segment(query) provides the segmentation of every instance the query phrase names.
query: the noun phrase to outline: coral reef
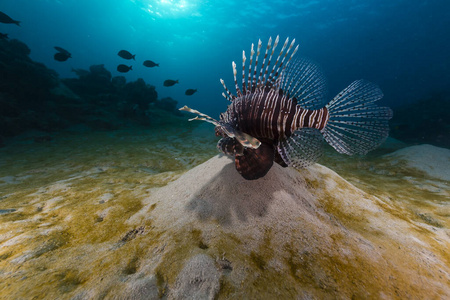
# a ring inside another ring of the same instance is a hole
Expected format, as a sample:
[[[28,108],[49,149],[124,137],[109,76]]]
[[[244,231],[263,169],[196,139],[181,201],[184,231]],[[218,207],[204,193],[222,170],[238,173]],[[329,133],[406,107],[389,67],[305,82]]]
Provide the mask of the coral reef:
[[[154,86],[149,85],[141,78],[133,82],[127,82],[123,76],[112,77],[111,73],[101,64],[90,66],[89,70],[77,69],[72,70],[79,78],[70,78],[60,79],[57,73],[44,65],[33,61],[29,58],[30,50],[25,44],[15,39],[9,40],[0,40],[0,147],[6,137],[15,136],[29,130],[35,130],[48,133],[74,126],[79,124],[83,124],[94,130],[109,130],[133,125],[146,126],[151,125],[169,115],[181,115],[176,109],[177,101],[169,98],[160,100]]]
[[[35,128],[46,129],[49,124],[41,119],[50,119],[46,107],[46,103],[50,96],[50,89],[58,86],[58,76],[56,72],[47,68],[43,64],[32,61],[28,56],[31,51],[25,44],[17,40],[13,39],[11,40],[0,40],[0,135],[9,136],[18,134],[29,128]]]

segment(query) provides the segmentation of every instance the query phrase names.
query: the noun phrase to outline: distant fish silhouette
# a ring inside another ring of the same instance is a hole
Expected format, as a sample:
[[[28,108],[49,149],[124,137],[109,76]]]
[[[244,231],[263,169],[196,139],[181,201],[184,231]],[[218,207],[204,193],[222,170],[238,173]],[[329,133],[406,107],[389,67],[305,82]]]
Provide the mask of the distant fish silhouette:
[[[6,34],[0,33],[0,38],[1,40],[6,39],[4,40],[8,39],[8,34]]]
[[[173,80],[167,79],[169,80],[165,80],[163,84],[165,87],[169,87],[174,85],[180,82],[177,80]]]
[[[19,26],[20,26],[20,21],[13,20],[13,19],[4,13],[0,11],[0,23],[11,24],[15,24]]]
[[[192,95],[197,92],[197,89],[188,89],[185,91],[185,95],[189,95],[188,96]]]
[[[71,58],[71,53],[68,51],[60,47],[56,46],[54,46],[54,50],[55,49],[59,52],[69,55]]]
[[[133,55],[129,52],[125,50],[120,50],[118,53],[118,55],[122,58],[130,60],[131,59],[135,60],[135,55]]]
[[[74,72],[77,76],[82,77],[88,76],[91,73],[87,70],[83,69],[75,69],[73,67],[71,71]]]
[[[157,66],[159,67],[159,64],[156,63],[150,60],[145,60],[147,61],[144,61],[143,65],[147,67],[151,67],[149,68]]]
[[[61,52],[57,52],[59,53],[54,54],[54,59],[57,61],[63,62],[67,60],[67,59],[71,57],[70,52],[69,54]]]
[[[117,66],[117,71],[122,72],[120,73],[125,73],[131,70],[132,70],[132,66],[128,66],[123,64],[121,64]]]

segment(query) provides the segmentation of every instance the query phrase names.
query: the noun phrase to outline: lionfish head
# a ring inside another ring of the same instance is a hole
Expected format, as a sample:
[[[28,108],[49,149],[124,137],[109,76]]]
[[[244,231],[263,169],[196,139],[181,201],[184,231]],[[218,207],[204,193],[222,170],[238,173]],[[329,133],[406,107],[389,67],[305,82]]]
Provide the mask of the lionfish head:
[[[196,110],[190,108],[186,106],[184,106],[178,110],[185,111],[193,113],[199,115],[194,118],[188,120],[190,121],[197,120],[205,121],[216,125],[215,129],[216,135],[226,137],[235,138],[242,146],[246,148],[256,149],[262,144],[258,139],[236,129],[231,125],[222,121],[218,121],[211,117]]]

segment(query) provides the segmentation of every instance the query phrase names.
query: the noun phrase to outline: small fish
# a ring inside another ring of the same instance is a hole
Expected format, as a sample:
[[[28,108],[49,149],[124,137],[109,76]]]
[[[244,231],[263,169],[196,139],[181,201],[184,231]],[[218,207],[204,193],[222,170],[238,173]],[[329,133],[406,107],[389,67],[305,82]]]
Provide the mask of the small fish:
[[[63,53],[67,55],[71,56],[71,53],[68,51],[60,47],[56,46],[54,46],[54,50],[55,48],[58,52]]]
[[[13,19],[4,13],[0,11],[0,23],[11,24],[15,24],[19,26],[20,26],[20,21],[13,20]]]
[[[0,33],[0,39],[3,39],[1,40],[6,39],[4,40],[9,39],[8,34],[6,34]]]
[[[169,80],[165,80],[163,84],[165,87],[169,87],[174,85],[180,82],[177,80],[173,80],[167,79]]]
[[[143,65],[147,67],[151,67],[149,68],[157,66],[159,67],[159,64],[156,63],[150,60],[145,60],[147,61],[144,61]]]
[[[63,62],[67,60],[69,58],[71,58],[71,55],[66,53],[59,52],[55,54],[54,55],[54,59],[57,61]]]
[[[121,50],[118,52],[118,56],[120,56],[120,57],[128,60],[132,59],[135,60],[135,55],[133,55],[129,52],[125,50]]]
[[[305,59],[291,60],[298,49],[293,39],[289,44],[289,37],[284,43],[277,58],[271,60],[279,42],[278,35],[273,44],[271,37],[266,47],[262,48],[262,41],[258,42],[256,52],[252,43],[247,74],[245,50],[242,57],[242,85],[238,85],[236,63],[232,63],[236,93],[232,94],[221,79],[225,91],[222,95],[231,102],[226,112],[220,114],[220,119],[216,120],[198,111],[185,106],[179,109],[199,115],[191,120],[200,120],[215,124],[215,134],[222,137],[216,147],[225,154],[233,157],[237,171],[247,180],[253,180],[265,176],[275,162],[284,167],[290,166],[299,169],[311,165],[319,159],[324,140],[340,153],[351,154],[364,154],[378,147],[387,138],[389,130],[388,120],[392,118],[392,110],[387,107],[380,107],[374,104],[383,97],[382,91],[374,84],[363,80],[356,80],[330,101],[324,100],[325,90],[324,76],[316,65]],[[262,58],[261,68],[257,68],[261,50],[265,52]]]
[[[131,70],[132,70],[132,66],[128,66],[123,64],[121,64],[117,66],[117,71],[122,72],[120,73],[125,73]]]
[[[74,72],[77,76],[82,77],[88,76],[91,73],[87,70],[81,69],[76,69],[72,68],[71,71]]]
[[[193,95],[196,91],[197,93],[197,89],[188,89],[185,91],[185,95],[189,95],[187,96]]]

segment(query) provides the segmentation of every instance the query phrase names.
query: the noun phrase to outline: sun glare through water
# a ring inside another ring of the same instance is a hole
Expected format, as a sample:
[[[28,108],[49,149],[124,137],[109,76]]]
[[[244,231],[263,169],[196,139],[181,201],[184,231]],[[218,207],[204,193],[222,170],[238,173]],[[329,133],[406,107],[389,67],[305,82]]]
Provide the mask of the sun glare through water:
[[[156,18],[177,18],[189,16],[198,14],[194,11],[197,7],[197,0],[189,0],[191,1],[183,0],[132,0],[135,4],[142,6],[142,9],[146,11]]]

